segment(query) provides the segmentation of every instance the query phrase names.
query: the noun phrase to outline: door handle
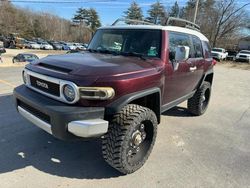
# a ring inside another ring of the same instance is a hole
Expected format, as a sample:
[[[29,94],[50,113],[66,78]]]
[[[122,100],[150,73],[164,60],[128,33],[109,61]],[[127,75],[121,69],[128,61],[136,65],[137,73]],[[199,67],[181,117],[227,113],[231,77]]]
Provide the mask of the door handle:
[[[193,67],[191,67],[189,68],[191,72],[195,72],[193,71],[197,70],[197,67],[195,66]]]

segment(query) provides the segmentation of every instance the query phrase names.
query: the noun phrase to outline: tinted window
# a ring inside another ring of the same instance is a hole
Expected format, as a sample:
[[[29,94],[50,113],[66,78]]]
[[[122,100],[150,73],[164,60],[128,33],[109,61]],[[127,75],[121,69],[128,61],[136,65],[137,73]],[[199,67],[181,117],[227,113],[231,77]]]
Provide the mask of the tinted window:
[[[211,52],[211,48],[208,42],[207,41],[203,41],[203,45],[205,58],[211,58],[212,57]]]
[[[250,54],[250,51],[246,51],[242,50],[244,51],[240,51],[240,53]]]
[[[175,50],[176,47],[179,46],[188,46],[190,49],[189,56],[191,57],[192,46],[191,43],[189,35],[181,33],[171,32],[169,34],[169,51],[170,55],[169,56],[170,60],[173,60],[175,56],[176,51]]]
[[[193,44],[194,50],[193,48],[194,52],[194,56],[195,58],[199,58],[203,57],[202,46],[201,42],[199,38],[195,36],[192,36]]]
[[[131,29],[101,29],[96,32],[96,33],[91,41],[88,48],[92,50],[95,50],[100,52],[103,51],[115,52],[119,54],[126,54],[124,53],[130,54],[134,53],[149,57],[160,57],[161,49],[161,30],[157,30]]]
[[[219,52],[223,52],[223,50],[221,49],[213,48],[212,51]]]

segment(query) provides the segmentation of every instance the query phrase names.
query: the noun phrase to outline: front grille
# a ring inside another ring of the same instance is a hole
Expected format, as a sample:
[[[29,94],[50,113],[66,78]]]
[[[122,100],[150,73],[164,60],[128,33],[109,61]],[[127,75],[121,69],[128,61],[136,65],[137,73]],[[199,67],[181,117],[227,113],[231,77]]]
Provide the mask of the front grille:
[[[31,86],[44,92],[51,94],[55,96],[60,97],[60,88],[59,84],[58,84],[44,80],[41,79],[30,75],[30,82]]]
[[[246,58],[248,56],[244,55],[240,55],[239,57]]]
[[[49,116],[46,114],[34,108],[23,102],[19,100],[17,102],[18,106],[22,107],[24,109],[33,115],[46,122],[49,124],[50,124],[50,116]]]

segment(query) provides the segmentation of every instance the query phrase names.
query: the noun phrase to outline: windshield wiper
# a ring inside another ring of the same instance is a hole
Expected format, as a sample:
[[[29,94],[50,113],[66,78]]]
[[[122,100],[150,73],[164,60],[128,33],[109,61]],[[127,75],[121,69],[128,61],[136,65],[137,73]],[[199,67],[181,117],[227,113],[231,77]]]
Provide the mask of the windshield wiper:
[[[88,49],[89,52],[96,53],[102,53],[115,55],[119,55],[119,53],[118,52],[105,49]]]
[[[121,52],[120,55],[129,56],[133,56],[141,58],[143,60],[147,60],[147,57],[143,54],[142,54],[135,52],[130,52],[132,51],[128,52]]]

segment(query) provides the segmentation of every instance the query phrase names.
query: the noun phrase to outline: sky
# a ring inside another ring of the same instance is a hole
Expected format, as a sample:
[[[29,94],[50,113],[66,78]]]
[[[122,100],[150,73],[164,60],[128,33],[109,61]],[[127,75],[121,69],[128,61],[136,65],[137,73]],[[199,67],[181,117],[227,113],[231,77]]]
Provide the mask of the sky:
[[[100,17],[102,25],[109,25],[113,23],[117,18],[124,16],[124,11],[126,11],[132,1],[133,0],[12,0],[13,4],[20,7],[27,8],[34,11],[48,12],[59,16],[68,19],[72,19],[75,13],[78,8],[95,8],[97,11]],[[135,0],[142,8],[144,15],[146,15],[148,8],[149,10],[150,5],[156,2],[156,0]],[[166,8],[166,9],[170,9],[174,4],[176,0],[160,0]],[[181,8],[186,4],[187,0],[177,0]],[[244,4],[249,2],[250,0],[237,0],[236,2],[240,5]],[[245,9],[250,12],[250,5]],[[58,3],[63,1],[67,3]],[[54,3],[45,3],[48,2],[56,2]],[[39,3],[33,3],[35,2],[41,2]]]

